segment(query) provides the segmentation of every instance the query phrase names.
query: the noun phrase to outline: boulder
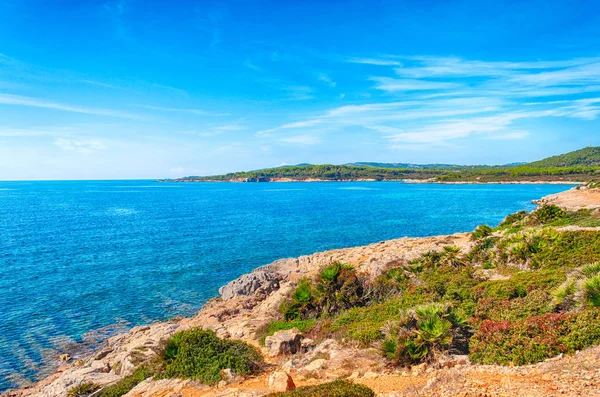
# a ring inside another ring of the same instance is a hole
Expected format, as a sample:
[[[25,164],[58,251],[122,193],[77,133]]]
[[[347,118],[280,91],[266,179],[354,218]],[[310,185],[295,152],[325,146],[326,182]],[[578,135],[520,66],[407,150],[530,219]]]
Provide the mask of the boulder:
[[[324,368],[328,360],[320,358],[313,361],[306,365],[304,368],[305,371],[311,372],[320,370]]]
[[[279,283],[281,279],[281,275],[277,273],[260,268],[250,273],[243,275],[237,279],[232,281],[219,289],[219,292],[223,300],[228,300],[240,296],[249,296],[260,289],[268,294],[279,288]]]
[[[285,372],[281,371],[272,373],[269,377],[268,384],[269,390],[273,392],[284,392],[291,391],[296,389],[296,387],[292,378],[292,377]]]
[[[265,337],[265,347],[271,357],[282,355],[294,354],[300,350],[303,336],[296,327],[289,330],[278,331],[271,336]]]

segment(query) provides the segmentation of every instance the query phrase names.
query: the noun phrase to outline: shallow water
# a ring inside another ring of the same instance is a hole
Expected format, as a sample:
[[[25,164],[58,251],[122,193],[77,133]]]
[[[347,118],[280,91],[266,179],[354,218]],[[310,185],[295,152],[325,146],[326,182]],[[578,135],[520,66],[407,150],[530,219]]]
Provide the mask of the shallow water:
[[[0,182],[0,391],[34,377],[49,366],[53,351],[75,341],[81,341],[87,331],[114,325],[131,326],[179,315],[190,315],[216,293],[221,285],[254,268],[282,257],[293,257],[327,249],[353,246],[406,236],[425,236],[473,230],[480,223],[496,225],[509,213],[534,208],[530,200],[570,188],[557,185],[418,185],[389,182],[325,183],[260,183],[238,184],[216,183],[168,184],[149,181],[80,181],[76,182]]]

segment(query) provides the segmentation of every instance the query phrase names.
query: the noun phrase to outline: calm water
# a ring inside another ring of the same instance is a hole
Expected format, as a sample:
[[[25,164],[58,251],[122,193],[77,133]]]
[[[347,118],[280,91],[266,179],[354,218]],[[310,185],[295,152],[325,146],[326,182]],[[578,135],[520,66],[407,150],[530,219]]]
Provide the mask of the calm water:
[[[0,182],[0,391],[32,378],[48,367],[55,351],[74,341],[81,341],[87,331],[117,324],[125,327],[179,315],[190,315],[216,293],[219,286],[256,267],[282,257],[292,257],[332,248],[353,246],[406,236],[422,236],[469,231],[481,223],[498,224],[508,213],[533,208],[531,200],[569,188],[550,185],[413,185],[398,183],[353,183],[163,184],[147,181],[96,181],[92,182]]]

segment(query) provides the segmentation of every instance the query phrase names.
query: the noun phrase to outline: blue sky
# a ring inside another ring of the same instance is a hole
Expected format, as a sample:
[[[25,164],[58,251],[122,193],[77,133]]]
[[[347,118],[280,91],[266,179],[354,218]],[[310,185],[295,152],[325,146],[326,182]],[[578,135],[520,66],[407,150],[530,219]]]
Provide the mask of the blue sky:
[[[600,142],[600,5],[595,1],[242,1],[163,1],[1,0],[0,5],[0,179],[64,179],[153,178],[211,174],[299,163],[342,163],[360,161],[479,164],[497,164],[538,159]]]

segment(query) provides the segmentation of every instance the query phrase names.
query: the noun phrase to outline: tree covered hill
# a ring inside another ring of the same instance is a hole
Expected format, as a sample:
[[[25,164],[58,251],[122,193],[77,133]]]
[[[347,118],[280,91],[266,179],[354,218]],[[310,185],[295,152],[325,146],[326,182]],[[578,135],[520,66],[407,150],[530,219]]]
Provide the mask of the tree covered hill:
[[[381,181],[390,180],[421,180],[443,182],[475,182],[562,181],[567,182],[571,181],[584,182],[600,179],[600,147],[591,147],[527,164],[518,163],[501,166],[465,166],[440,164],[422,165],[403,163],[358,163],[342,165],[321,165],[303,164],[250,171],[245,171],[213,176],[193,176],[170,180],[178,182],[215,181],[265,182],[274,181],[308,181],[312,180],[333,181],[373,180]]]
[[[564,167],[587,166],[600,166],[600,147],[588,147],[583,149],[582,149],[565,154],[555,156],[542,160],[530,163],[529,166],[542,168],[555,167]]]

